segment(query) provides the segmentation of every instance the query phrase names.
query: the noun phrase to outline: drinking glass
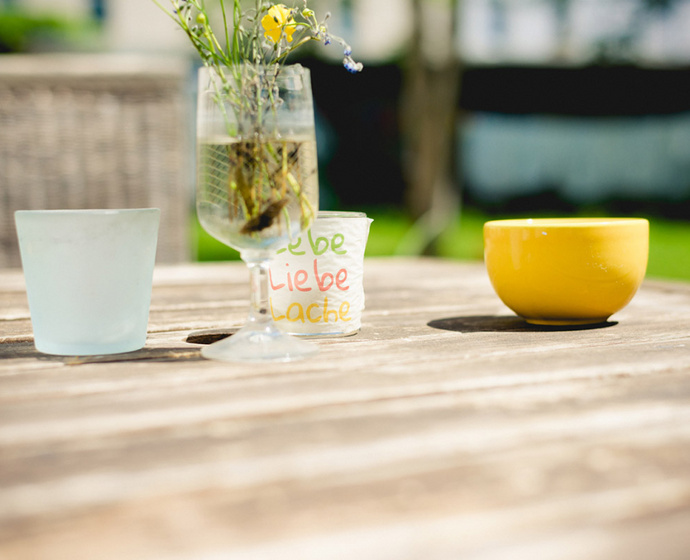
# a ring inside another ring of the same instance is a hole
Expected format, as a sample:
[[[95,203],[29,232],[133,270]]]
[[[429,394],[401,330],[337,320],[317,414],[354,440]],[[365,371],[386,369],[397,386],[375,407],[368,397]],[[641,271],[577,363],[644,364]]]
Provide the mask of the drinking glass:
[[[309,71],[299,65],[245,65],[220,69],[202,68],[199,72],[199,91],[197,114],[197,179],[196,210],[202,227],[213,237],[238,251],[250,271],[250,308],[246,324],[233,335],[203,348],[202,355],[207,358],[225,361],[288,361],[316,354],[318,347],[282,332],[274,323],[269,309],[268,274],[270,260],[278,246],[309,228],[318,209],[318,177],[313,105]]]
[[[43,353],[59,355],[91,355],[130,352],[142,348],[146,341],[159,222],[160,210],[155,208],[140,209],[20,210],[15,213],[15,218],[36,349]]]

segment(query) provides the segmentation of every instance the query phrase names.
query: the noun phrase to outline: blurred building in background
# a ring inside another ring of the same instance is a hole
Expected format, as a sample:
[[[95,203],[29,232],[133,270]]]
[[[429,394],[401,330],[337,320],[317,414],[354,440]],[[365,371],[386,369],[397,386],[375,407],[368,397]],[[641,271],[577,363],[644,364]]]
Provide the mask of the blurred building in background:
[[[463,21],[458,37],[459,50],[466,60],[476,63],[489,64],[494,63],[582,65],[600,61],[642,64],[685,65],[690,61],[690,3],[686,0],[463,0]]]
[[[611,200],[666,201],[671,209],[682,200],[681,212],[687,212],[690,186],[690,1],[678,0],[465,0],[465,17],[458,39],[460,52],[468,64],[464,83],[462,104],[467,113],[460,135],[464,166],[462,172],[467,192],[480,201],[498,203],[545,193],[574,204],[605,202]]]

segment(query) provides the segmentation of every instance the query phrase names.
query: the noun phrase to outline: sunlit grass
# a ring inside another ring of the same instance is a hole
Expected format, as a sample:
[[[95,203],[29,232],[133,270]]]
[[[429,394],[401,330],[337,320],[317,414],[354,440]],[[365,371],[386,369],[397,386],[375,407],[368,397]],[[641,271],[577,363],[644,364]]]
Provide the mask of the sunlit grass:
[[[648,276],[653,277],[686,280],[690,280],[690,222],[670,221],[650,219],[650,249],[648,269]]]
[[[653,278],[678,279],[690,281],[690,222],[669,220],[650,216],[650,249],[647,276]],[[481,261],[483,257],[483,236],[482,229],[485,221],[502,217],[490,215],[468,207],[463,209],[459,218],[445,230],[438,240],[436,247],[439,256],[454,259]],[[404,245],[405,236],[413,225],[411,220],[402,211],[393,209],[371,209],[366,212],[373,220],[365,254],[370,257],[408,254]],[[196,230],[198,253],[198,260],[235,260],[239,258],[238,253],[212,238],[197,225]]]

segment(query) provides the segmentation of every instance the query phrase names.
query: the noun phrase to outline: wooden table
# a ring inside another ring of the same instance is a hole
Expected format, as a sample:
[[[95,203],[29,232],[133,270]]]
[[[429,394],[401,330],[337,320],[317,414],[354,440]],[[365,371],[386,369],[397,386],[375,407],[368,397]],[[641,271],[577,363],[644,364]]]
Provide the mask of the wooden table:
[[[61,359],[34,352],[21,272],[0,272],[0,556],[6,560],[144,559],[357,560],[690,559],[690,285],[647,280],[631,304],[603,328],[557,331],[532,329],[511,314],[494,295],[482,265],[433,260],[383,259],[365,262],[367,305],[361,333],[353,337],[320,341],[319,357],[291,364],[237,365],[202,360],[198,346],[185,342],[190,331],[243,323],[247,304],[246,269],[239,263],[160,268],[156,273],[147,347],[131,355]]]

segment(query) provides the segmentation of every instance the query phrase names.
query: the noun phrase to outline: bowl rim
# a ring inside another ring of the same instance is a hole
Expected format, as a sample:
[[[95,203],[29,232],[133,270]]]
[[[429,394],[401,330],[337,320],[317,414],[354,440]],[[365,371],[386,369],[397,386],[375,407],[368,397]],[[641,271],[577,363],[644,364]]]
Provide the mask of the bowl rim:
[[[649,224],[648,220],[644,218],[634,217],[554,217],[550,218],[546,217],[544,218],[516,218],[492,220],[485,222],[484,227],[528,228],[542,228],[546,227],[561,228],[585,228],[594,226],[597,227],[612,227],[636,223],[643,224]]]

